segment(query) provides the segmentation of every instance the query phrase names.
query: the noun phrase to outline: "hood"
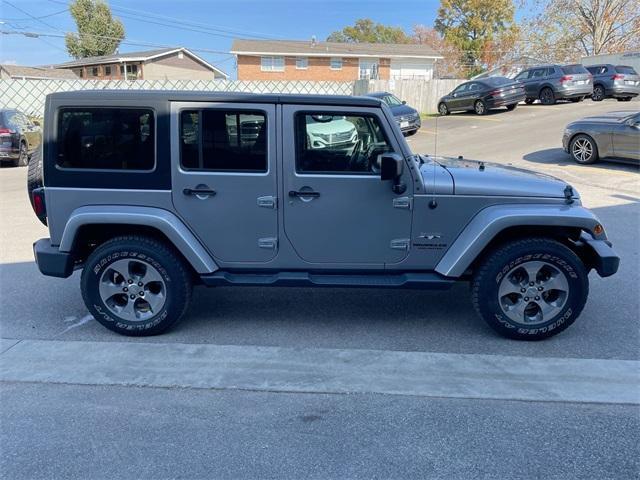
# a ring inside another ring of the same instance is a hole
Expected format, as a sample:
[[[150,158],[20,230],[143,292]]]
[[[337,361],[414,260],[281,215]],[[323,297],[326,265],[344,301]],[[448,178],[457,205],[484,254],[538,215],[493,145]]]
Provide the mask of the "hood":
[[[448,158],[436,158],[437,162],[451,174],[453,180],[454,194],[459,195],[468,195],[530,197],[566,198],[565,190],[569,184],[559,179],[550,176],[515,167],[479,161]],[[573,190],[572,198],[579,198],[578,194]]]
[[[394,116],[394,117],[408,115],[417,113],[417,110],[405,104],[406,105],[399,105],[391,107],[390,108]]]

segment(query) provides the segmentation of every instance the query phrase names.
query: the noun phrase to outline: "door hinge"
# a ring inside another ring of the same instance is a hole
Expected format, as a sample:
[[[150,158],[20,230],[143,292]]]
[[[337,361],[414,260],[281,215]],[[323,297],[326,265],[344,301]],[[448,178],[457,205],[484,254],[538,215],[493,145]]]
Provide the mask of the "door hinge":
[[[399,197],[393,199],[393,207],[395,208],[412,210],[412,202],[410,197]]]
[[[259,207],[275,209],[277,208],[277,197],[273,196],[262,196],[257,198],[257,203]]]
[[[390,247],[391,249],[404,250],[408,250],[410,245],[410,239],[392,239],[390,243]]]
[[[268,237],[266,238],[262,238],[258,239],[258,244],[259,248],[268,249],[275,249],[277,246],[278,241],[277,238],[272,237]]]

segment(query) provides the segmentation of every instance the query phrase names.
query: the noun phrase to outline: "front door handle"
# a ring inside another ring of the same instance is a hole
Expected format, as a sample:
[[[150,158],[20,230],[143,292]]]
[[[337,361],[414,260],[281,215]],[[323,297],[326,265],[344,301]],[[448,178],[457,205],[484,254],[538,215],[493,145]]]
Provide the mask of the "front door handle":
[[[289,197],[319,197],[320,193],[319,192],[311,191],[295,191],[291,190],[293,191],[289,191]]]
[[[186,188],[182,191],[184,195],[197,195],[208,196],[212,196],[216,195],[216,191],[215,191],[211,189],[202,189],[198,188],[196,189]]]

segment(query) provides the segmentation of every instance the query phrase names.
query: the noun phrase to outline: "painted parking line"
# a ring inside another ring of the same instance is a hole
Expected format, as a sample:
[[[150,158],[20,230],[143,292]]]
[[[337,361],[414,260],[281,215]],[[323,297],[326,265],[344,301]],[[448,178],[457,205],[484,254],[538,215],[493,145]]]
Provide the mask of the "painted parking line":
[[[446,117],[447,118],[464,118],[472,120],[492,121],[495,122],[502,122],[502,120],[497,119],[478,115],[474,116],[458,115],[453,114]]]
[[[577,402],[623,404],[640,404],[639,394],[640,366],[639,361],[565,358],[540,358],[494,355],[331,349],[124,342],[99,342],[22,340],[0,356],[0,380],[14,382],[36,382],[70,384],[209,389],[228,389],[257,391],[342,394],[355,393],[370,393],[435,397],[517,400],[548,402]]]

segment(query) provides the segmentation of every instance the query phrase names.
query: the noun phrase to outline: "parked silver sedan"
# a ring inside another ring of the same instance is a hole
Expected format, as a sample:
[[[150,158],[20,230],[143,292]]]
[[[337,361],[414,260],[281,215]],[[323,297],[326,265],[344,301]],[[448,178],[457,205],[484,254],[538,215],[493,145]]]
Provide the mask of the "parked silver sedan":
[[[616,111],[586,118],[573,122],[566,126],[562,141],[565,152],[569,153],[576,162],[582,164],[590,164],[605,158],[621,158],[635,160],[640,160],[640,111]]]

